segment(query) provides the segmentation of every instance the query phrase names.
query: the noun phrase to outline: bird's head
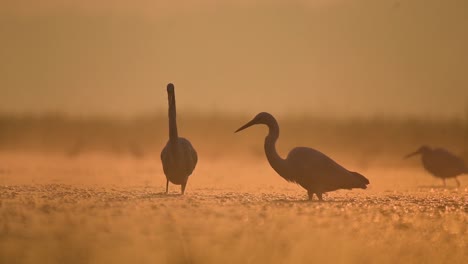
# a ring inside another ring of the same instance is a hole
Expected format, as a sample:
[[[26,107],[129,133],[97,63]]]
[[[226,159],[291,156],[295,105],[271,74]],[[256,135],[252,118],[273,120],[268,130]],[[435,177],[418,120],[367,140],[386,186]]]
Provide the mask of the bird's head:
[[[253,118],[253,119],[237,130],[234,132],[236,133],[245,129],[253,125],[259,124],[263,124],[267,125],[270,124],[275,121],[274,117],[270,114],[266,112],[262,112],[258,114]]]
[[[174,84],[170,83],[167,85],[167,93],[174,93]]]
[[[170,82],[167,86],[167,88],[168,100],[170,105],[173,104],[175,97],[174,89],[174,85],[171,83]]]
[[[167,86],[167,92],[170,93],[174,93],[174,85],[171,83],[170,82]]]
[[[419,154],[425,155],[423,154],[427,153],[431,151],[431,148],[429,146],[425,145],[423,145],[414,152],[410,153],[404,157],[406,159]]]

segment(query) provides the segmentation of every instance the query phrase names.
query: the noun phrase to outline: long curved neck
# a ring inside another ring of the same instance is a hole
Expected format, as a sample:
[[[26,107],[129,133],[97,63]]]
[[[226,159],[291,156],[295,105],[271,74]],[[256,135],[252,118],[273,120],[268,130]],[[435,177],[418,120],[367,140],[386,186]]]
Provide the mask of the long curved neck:
[[[169,137],[171,142],[177,142],[178,136],[177,126],[176,117],[176,109],[175,94],[172,94],[172,96],[169,96]]]
[[[281,174],[283,174],[285,167],[285,160],[281,158],[277,152],[276,147],[276,142],[279,137],[279,126],[275,119],[270,122],[267,125],[269,129],[269,133],[265,139],[264,147],[267,158],[269,162],[272,167],[280,176],[285,177]]]

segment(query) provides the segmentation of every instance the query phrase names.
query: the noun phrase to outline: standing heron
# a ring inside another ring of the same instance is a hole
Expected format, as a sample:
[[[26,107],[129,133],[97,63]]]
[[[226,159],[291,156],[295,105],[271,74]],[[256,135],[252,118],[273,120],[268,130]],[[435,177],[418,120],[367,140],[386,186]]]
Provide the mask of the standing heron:
[[[309,200],[312,200],[314,194],[322,201],[322,194],[328,192],[340,189],[348,189],[357,188],[366,189],[370,181],[362,175],[356,172],[349,171],[321,152],[311,148],[303,147],[297,147],[291,150],[286,159],[281,158],[276,150],[276,142],[279,136],[279,126],[275,118],[269,113],[263,112],[258,114],[255,118],[237,130],[236,133],[253,125],[259,124],[268,125],[269,132],[265,139],[264,146],[266,156],[272,168],[283,178],[287,181],[296,183],[306,189],[308,193]]]
[[[437,148],[433,149],[428,146],[423,145],[416,151],[409,154],[404,157],[405,159],[416,155],[420,154],[422,158],[423,167],[430,173],[434,176],[443,180],[444,186],[446,186],[445,178],[455,178],[458,187],[460,186],[460,182],[457,178],[457,176],[468,173],[468,168],[462,159],[458,157],[446,150],[442,148]]]
[[[174,85],[170,82],[167,87],[169,110],[169,140],[161,153],[161,158],[163,169],[167,179],[166,186],[166,195],[168,192],[169,181],[174,184],[181,185],[181,193],[184,194],[188,179],[194,170],[198,160],[197,153],[191,144],[187,139],[178,136],[176,117],[176,106]]]

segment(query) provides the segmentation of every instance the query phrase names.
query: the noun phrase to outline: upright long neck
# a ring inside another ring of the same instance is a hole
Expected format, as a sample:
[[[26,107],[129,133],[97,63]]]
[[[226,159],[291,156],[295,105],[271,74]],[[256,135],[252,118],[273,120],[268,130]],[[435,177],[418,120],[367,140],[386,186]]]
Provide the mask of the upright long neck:
[[[172,94],[172,96],[169,96],[169,122],[169,137],[171,142],[176,142],[178,138],[177,124],[176,119],[176,109],[175,94]]]
[[[274,119],[271,123],[267,124],[268,128],[269,128],[269,132],[266,138],[265,139],[264,147],[267,158],[270,164],[274,170],[284,178],[285,162],[285,160],[281,158],[277,152],[276,147],[276,142],[279,137],[279,126],[278,124]]]

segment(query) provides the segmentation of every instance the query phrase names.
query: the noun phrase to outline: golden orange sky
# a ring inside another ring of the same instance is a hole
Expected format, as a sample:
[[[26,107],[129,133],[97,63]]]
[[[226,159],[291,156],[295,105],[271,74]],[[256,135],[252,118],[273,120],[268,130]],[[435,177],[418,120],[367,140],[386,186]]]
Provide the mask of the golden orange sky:
[[[379,1],[366,0],[226,1],[203,0],[199,1],[98,1],[20,0],[1,5],[0,12],[0,92],[0,111],[15,112],[38,112],[57,111],[75,114],[108,114],[125,116],[166,110],[166,82],[175,82],[179,111],[255,113],[261,111],[276,113],[304,113],[313,115],[364,116],[375,115],[464,116],[468,105],[468,15],[468,0],[437,0]]]

